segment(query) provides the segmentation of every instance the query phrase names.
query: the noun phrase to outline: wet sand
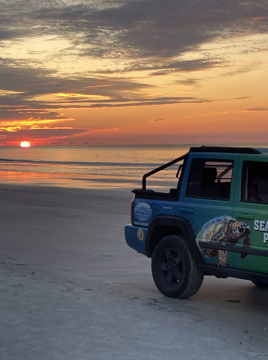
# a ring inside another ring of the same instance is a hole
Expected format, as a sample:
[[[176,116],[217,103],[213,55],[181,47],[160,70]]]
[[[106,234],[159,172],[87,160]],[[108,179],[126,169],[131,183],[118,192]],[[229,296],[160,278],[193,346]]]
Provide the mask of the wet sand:
[[[207,277],[198,293],[190,299],[180,300],[165,298],[155,288],[150,271],[150,260],[132,250],[125,244],[123,228],[129,221],[129,214],[131,194],[128,189],[72,189],[56,187],[7,185],[0,184],[0,220],[1,232],[0,273],[1,311],[0,334],[0,359],[50,359],[74,360],[79,359],[213,359],[268,359],[268,290],[259,289],[249,282],[235,279],[219,279]]]

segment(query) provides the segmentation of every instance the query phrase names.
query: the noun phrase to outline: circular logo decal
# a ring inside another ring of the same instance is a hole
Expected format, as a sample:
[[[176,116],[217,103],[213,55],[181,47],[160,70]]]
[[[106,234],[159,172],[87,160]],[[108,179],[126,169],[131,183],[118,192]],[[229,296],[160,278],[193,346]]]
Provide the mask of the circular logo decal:
[[[137,232],[137,236],[140,241],[142,241],[144,238],[144,233],[142,229],[140,227]]]
[[[152,210],[150,206],[146,203],[142,202],[136,205],[134,209],[134,214],[137,219],[141,221],[145,221],[149,219],[150,218],[152,214]]]

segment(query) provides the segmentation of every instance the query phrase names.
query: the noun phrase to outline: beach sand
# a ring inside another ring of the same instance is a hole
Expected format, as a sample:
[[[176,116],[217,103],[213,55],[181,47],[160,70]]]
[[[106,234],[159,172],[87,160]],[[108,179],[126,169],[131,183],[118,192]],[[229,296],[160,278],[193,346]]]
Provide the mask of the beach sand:
[[[45,359],[49,360],[108,359],[203,359],[268,359],[268,290],[258,289],[249,282],[235,279],[219,279],[207,277],[198,293],[190,299],[183,300],[169,299],[160,294],[155,287],[150,272],[150,260],[130,249],[125,243],[123,230],[124,224],[129,223],[130,201],[132,195],[129,189],[76,189],[56,187],[10,185],[0,184],[0,225],[1,232],[0,273],[1,311],[0,334],[0,360]]]

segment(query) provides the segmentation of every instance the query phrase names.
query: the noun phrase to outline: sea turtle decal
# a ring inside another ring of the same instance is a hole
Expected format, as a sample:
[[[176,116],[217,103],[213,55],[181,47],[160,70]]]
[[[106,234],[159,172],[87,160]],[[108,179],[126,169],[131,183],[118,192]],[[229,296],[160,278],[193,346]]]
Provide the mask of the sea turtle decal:
[[[200,246],[199,242],[212,242],[224,244],[228,243],[235,244],[241,239],[244,239],[243,246],[251,246],[251,243],[249,235],[251,232],[249,225],[243,221],[238,221],[234,218],[226,215],[220,217],[216,217],[211,219],[203,225],[196,238],[197,244],[202,254],[207,257],[212,257],[217,256],[218,261],[217,262],[219,266],[229,267],[228,252],[223,250],[202,248],[202,245]],[[241,252],[241,259],[245,258],[247,254]]]

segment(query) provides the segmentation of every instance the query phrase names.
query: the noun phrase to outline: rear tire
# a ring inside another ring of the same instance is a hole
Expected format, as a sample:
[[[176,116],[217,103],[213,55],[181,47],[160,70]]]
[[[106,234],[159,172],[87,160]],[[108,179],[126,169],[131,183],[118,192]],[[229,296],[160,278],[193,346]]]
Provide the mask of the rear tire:
[[[199,269],[197,263],[183,237],[178,235],[172,235],[163,238],[157,245],[153,253],[151,266],[153,278],[156,286],[160,292],[166,296],[176,298],[186,298],[192,296],[198,291],[202,284],[204,275]]]
[[[252,283],[258,287],[263,288],[268,288],[268,283],[265,283],[252,281]]]

